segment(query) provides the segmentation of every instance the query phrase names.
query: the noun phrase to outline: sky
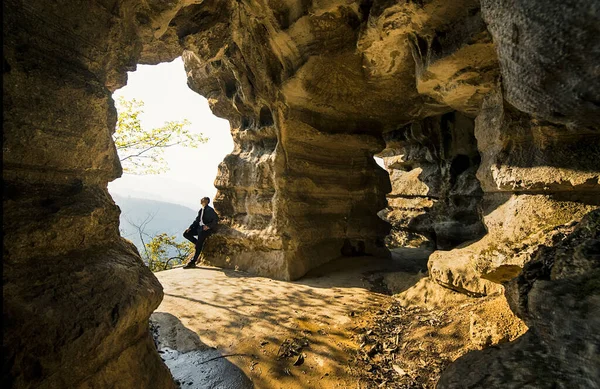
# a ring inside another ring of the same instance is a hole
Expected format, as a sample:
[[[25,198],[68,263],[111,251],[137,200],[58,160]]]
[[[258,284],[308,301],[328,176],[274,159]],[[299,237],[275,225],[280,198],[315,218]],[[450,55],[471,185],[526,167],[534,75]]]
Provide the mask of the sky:
[[[128,73],[127,85],[113,93],[115,101],[120,95],[129,100],[135,98],[144,102],[143,113],[140,119],[143,127],[150,129],[162,126],[166,122],[187,119],[191,122],[190,131],[200,133],[209,138],[208,142],[196,148],[186,148],[182,146],[174,146],[165,150],[164,158],[170,168],[167,172],[155,175],[139,175],[125,174],[109,184],[108,189],[111,194],[165,201],[197,209],[201,198],[207,196],[213,199],[216,193],[214,182],[219,164],[233,149],[233,142],[229,129],[229,122],[213,115],[205,98],[188,88],[186,75],[182,59],[178,58],[171,62],[154,65],[138,65],[136,71]],[[383,161],[379,158],[374,159],[383,167]]]
[[[167,172],[156,175],[139,175],[125,174],[109,184],[108,190],[112,194],[166,201],[198,209],[200,198],[207,196],[213,199],[216,192],[214,184],[218,166],[225,156],[233,150],[233,142],[229,129],[229,122],[213,115],[205,98],[189,89],[182,59],[178,58],[171,62],[154,65],[138,65],[136,71],[128,73],[127,85],[112,94],[115,100],[120,96],[130,99],[135,98],[144,102],[143,113],[141,117],[142,126],[149,129],[162,126],[166,121],[176,121],[187,119],[191,122],[190,131],[194,133],[200,133],[209,138],[208,142],[196,148],[187,148],[177,145],[165,150],[164,157],[170,167]]]

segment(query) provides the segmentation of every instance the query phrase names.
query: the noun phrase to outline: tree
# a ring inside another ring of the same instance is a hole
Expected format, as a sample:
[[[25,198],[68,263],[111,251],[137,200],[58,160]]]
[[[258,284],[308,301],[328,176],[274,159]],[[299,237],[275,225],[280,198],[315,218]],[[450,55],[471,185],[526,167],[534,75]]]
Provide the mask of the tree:
[[[155,272],[170,269],[174,266],[182,264],[194,249],[194,245],[190,242],[177,242],[175,236],[170,236],[165,233],[161,233],[153,237],[149,243],[144,246],[146,246],[147,264],[151,271]]]
[[[146,218],[142,221],[134,222],[129,218],[125,216],[126,221],[133,227],[135,228],[138,235],[144,251],[141,255],[143,259],[147,259],[149,257],[147,246],[144,237],[151,239],[153,238],[146,232],[146,226],[153,220],[156,215],[156,211],[155,213],[147,213]],[[148,260],[144,260],[145,264]]]
[[[143,251],[140,254],[145,264],[154,272],[171,269],[174,266],[182,264],[195,249],[194,243],[186,241],[177,243],[176,236],[163,233],[157,234],[153,237],[144,231],[148,223],[154,218],[155,214],[148,213],[144,220],[136,223],[127,218],[127,222],[136,229],[142,244]],[[146,239],[150,239],[147,244]]]
[[[168,170],[168,165],[162,156],[166,148],[178,145],[195,148],[209,140],[200,134],[194,134],[189,131],[190,122],[186,119],[179,121],[166,121],[163,126],[149,130],[142,128],[140,117],[143,113],[143,101],[135,99],[127,100],[121,96],[116,103],[118,114],[117,126],[113,137],[124,172],[132,174],[158,174]]]

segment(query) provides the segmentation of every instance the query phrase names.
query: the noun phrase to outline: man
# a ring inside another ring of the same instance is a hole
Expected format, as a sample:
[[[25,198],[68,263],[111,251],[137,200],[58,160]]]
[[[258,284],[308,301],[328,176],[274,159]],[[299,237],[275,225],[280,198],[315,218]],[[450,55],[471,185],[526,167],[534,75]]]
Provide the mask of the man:
[[[183,234],[184,237],[196,245],[195,252],[191,261],[183,267],[185,269],[194,268],[197,260],[202,250],[206,238],[212,234],[217,227],[218,221],[218,216],[212,207],[208,205],[211,200],[207,197],[203,197],[201,200],[201,205],[202,207],[193,223],[189,227]],[[199,237],[196,240],[195,236]]]

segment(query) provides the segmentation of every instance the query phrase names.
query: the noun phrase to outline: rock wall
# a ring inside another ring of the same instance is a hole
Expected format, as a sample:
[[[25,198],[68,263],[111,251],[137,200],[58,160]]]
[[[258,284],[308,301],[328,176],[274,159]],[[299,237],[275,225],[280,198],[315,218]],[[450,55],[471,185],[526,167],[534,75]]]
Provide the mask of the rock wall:
[[[134,68],[141,46],[136,36],[132,2],[56,1],[3,1],[3,114],[3,363],[2,386],[16,388],[174,388],[170,373],[160,360],[148,331],[148,317],[162,299],[162,287],[141,260],[135,247],[119,237],[119,210],[107,192],[107,183],[121,175],[121,169],[111,137],[116,123],[116,111],[110,93],[126,82],[126,71]]]
[[[600,16],[599,8],[591,2],[551,4],[539,2],[516,2],[483,0],[482,11],[497,48],[502,77],[502,91],[492,92],[486,97],[474,127],[482,160],[477,176],[485,193],[482,207],[488,234],[477,243],[445,253],[435,252],[429,260],[430,275],[443,285],[475,295],[504,292],[514,312],[526,322],[530,330],[516,341],[494,348],[470,353],[459,359],[444,372],[438,385],[441,389],[476,386],[518,388],[529,385],[541,388],[564,387],[588,388],[599,386],[597,318],[600,313],[597,264],[600,253],[597,235],[600,198],[600,174],[597,161],[600,157],[599,80],[590,74],[599,70],[599,45],[594,36],[598,30],[589,25]]]
[[[290,280],[339,255],[389,255],[383,241],[392,227],[376,215],[382,208],[407,245],[427,240],[438,248],[429,261],[430,276],[440,284],[475,296],[501,292],[503,283],[519,274],[543,245],[554,247],[557,226],[579,219],[599,205],[600,90],[597,23],[599,10],[594,1],[548,4],[539,0],[524,2],[504,0],[408,1],[281,0],[243,1],[216,0],[43,2],[11,0],[3,2],[4,179],[3,314],[5,323],[3,381],[15,387],[172,387],[171,377],[153,349],[147,330],[149,313],[161,302],[161,286],[141,262],[138,253],[118,236],[118,209],[106,191],[107,183],[122,174],[111,137],[117,117],[110,93],[126,83],[126,72],[139,63],[155,64],[183,55],[190,87],[207,98],[215,115],[229,119],[236,149],[222,163],[215,184],[219,190],[214,203],[223,220],[221,231],[207,242],[206,254],[208,262]],[[549,301],[582,285],[550,279],[538,301]],[[545,331],[545,343],[564,344],[562,331]],[[391,177],[372,160],[374,155],[384,155]],[[596,288],[580,288],[584,300],[597,298]],[[566,260],[560,271],[566,274],[577,266]],[[560,368],[568,368],[568,354],[559,354]],[[448,382],[464,379],[448,371]],[[591,325],[590,317],[582,316],[581,325]]]
[[[596,161],[600,158],[600,140],[598,131],[591,128],[570,129],[561,125],[534,118],[517,110],[504,101],[500,92],[491,92],[483,102],[481,111],[475,121],[475,135],[482,160],[476,175],[485,194],[481,203],[483,220],[488,232],[483,238],[472,244],[449,251],[439,251],[432,254],[429,263],[430,276],[445,286],[473,295],[482,295],[501,291],[499,284],[517,275],[527,260],[528,254],[538,246],[546,244],[554,227],[580,218],[600,205],[599,174]]]
[[[492,387],[520,388],[533,384],[537,388],[567,387],[572,388],[596,388],[600,380],[598,345],[600,341],[597,329],[600,324],[600,288],[598,282],[600,278],[600,211],[596,210],[585,216],[580,223],[572,223],[555,228],[552,241],[530,254],[530,259],[521,274],[506,285],[506,296],[511,308],[529,326],[529,331],[516,341],[480,351],[471,352],[460,358],[445,371],[439,381],[437,388]]]
[[[388,207],[381,212],[380,216],[391,222],[393,228],[387,242],[389,247],[416,246],[428,246],[434,249],[450,249],[461,243],[479,238],[486,232],[479,213],[479,207],[483,194],[478,181],[475,175],[480,162],[480,157],[474,135],[474,123],[472,119],[457,112],[451,112],[443,115],[430,117],[408,125],[400,129],[385,133],[386,149],[380,154],[390,175],[392,186],[392,192],[388,194]]]
[[[498,75],[496,58],[476,1],[464,1],[452,7],[441,1],[399,4],[336,1],[308,3],[288,2],[227,3],[228,14],[210,12],[204,4],[188,7],[201,9],[211,29],[187,28],[186,15],[196,12],[183,9],[168,26],[183,44],[189,86],[210,99],[214,113],[230,120],[237,149],[222,163],[216,182],[219,191],[214,204],[225,220],[220,233],[207,241],[205,261],[215,265],[240,268],[271,277],[296,279],[312,268],[340,255],[389,255],[383,241],[391,227],[376,216],[387,205],[385,194],[391,191],[389,179],[373,160],[372,156],[385,150],[386,156],[395,154],[383,138],[383,132],[404,133],[413,121],[423,120],[424,133],[415,135],[425,139],[432,130],[439,139],[423,145],[434,147],[428,172],[436,187],[423,197],[439,205],[416,232],[427,235],[441,247],[450,247],[481,235],[484,230],[475,208],[481,195],[475,179],[464,179],[473,173],[478,158],[472,132],[472,119],[485,92],[491,89]],[[393,190],[394,203],[402,201],[400,192]],[[393,184],[402,182],[403,178],[394,177]],[[436,121],[427,117],[441,115]]]

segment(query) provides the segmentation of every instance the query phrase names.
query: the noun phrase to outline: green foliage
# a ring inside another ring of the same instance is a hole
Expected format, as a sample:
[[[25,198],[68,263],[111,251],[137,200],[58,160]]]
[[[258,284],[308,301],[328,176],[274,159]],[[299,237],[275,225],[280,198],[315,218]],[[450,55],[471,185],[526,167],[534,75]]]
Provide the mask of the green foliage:
[[[201,134],[191,134],[188,128],[191,124],[187,119],[180,121],[168,121],[161,127],[148,130],[143,128],[140,121],[140,117],[143,113],[143,101],[133,99],[129,101],[120,96],[116,103],[118,114],[118,118],[116,130],[113,136],[123,168],[126,173],[142,175],[147,174],[158,174],[168,170],[168,166],[163,157],[164,149],[177,145],[194,148],[209,140]]]
[[[165,233],[161,233],[153,237],[150,242],[145,244],[145,250],[142,256],[151,271],[155,272],[170,269],[174,266],[182,264],[186,259],[194,250],[194,245],[190,242],[177,242],[175,236],[170,236]]]

